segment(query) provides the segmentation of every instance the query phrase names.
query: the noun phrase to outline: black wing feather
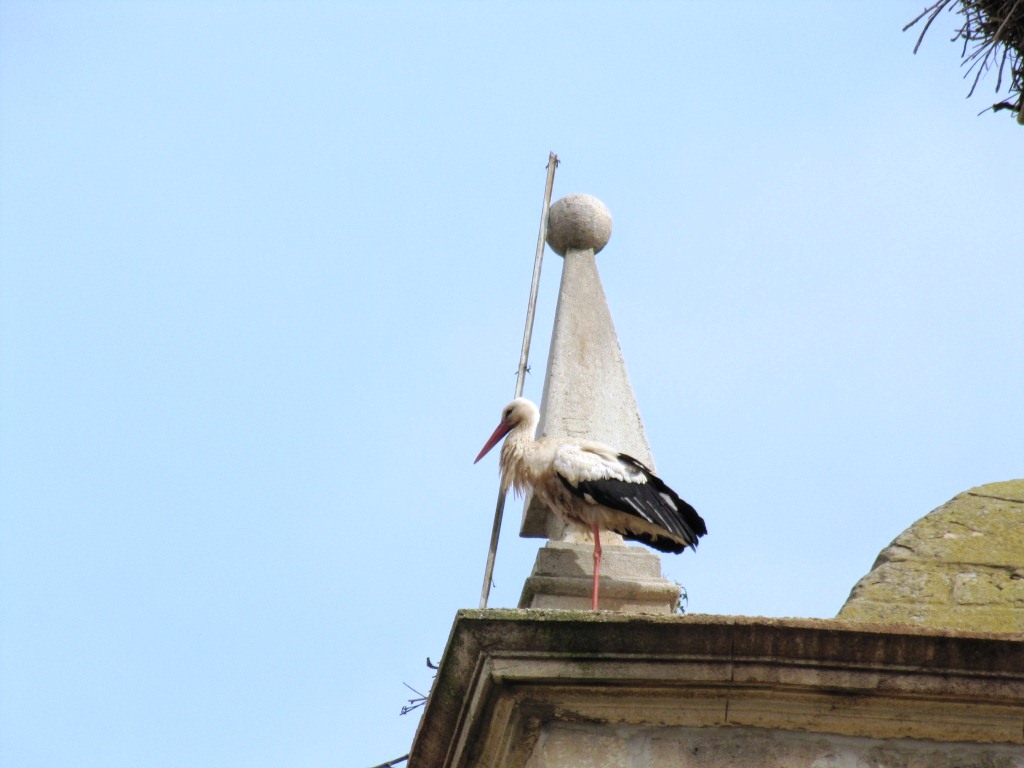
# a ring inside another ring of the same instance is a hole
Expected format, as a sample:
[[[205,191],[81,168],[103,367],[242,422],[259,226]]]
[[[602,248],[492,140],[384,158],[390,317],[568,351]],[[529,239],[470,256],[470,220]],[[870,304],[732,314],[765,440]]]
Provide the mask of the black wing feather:
[[[664,529],[695,549],[699,538],[707,533],[706,524],[693,507],[681,498],[643,463],[626,454],[618,454],[617,459],[634,468],[644,476],[646,482],[631,482],[627,480],[608,478],[580,481],[576,486],[559,475],[567,488],[574,494],[581,497],[588,496],[601,505],[635,516]],[[675,540],[646,533],[620,532],[625,538],[645,543],[660,551],[679,553],[686,547]],[[662,496],[668,496],[671,503]]]

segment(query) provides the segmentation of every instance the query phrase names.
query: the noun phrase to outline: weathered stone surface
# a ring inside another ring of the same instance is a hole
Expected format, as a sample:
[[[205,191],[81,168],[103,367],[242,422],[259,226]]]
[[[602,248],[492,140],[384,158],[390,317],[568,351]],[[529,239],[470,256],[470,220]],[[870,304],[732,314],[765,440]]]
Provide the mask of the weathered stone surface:
[[[545,728],[525,768],[635,768],[639,766],[683,766],[687,768],[791,768],[796,765],[814,768],[1024,768],[1024,758],[1019,747],[1000,745],[951,745],[929,741],[905,739],[885,740],[769,730],[744,727],[711,730],[694,728],[659,729],[628,726],[602,726],[583,723],[555,723]]]
[[[617,768],[784,768],[1024,768],[1024,635],[965,633],[904,627],[884,627],[834,620],[802,620],[712,616],[627,616],[611,612],[493,610],[459,612],[411,752],[408,768]]]
[[[612,217],[606,206],[598,198],[585,194],[572,194],[558,200],[550,207],[546,238],[548,245],[558,254],[564,257],[569,250],[591,250],[595,253],[600,252],[609,241],[612,230]]]
[[[654,469],[654,464],[592,250],[570,250],[565,256],[544,384],[538,437],[586,438],[606,443],[633,456]],[[567,530],[563,523],[540,503],[528,498],[523,513],[521,536],[565,539]],[[621,543],[621,539],[616,537],[610,541]]]
[[[881,552],[872,569],[855,586],[837,618],[855,621],[908,624],[978,631],[1005,632],[1024,632],[1024,479],[979,486],[957,496],[912,525]]]

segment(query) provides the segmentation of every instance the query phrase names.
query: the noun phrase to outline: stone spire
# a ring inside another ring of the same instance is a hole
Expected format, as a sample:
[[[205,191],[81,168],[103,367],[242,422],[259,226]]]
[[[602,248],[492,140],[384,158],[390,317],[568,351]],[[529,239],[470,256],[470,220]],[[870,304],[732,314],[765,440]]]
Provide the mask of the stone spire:
[[[563,258],[563,270],[543,392],[538,436],[589,438],[610,444],[655,468],[596,265],[595,255],[610,241],[612,217],[602,202],[592,196],[576,194],[557,200],[549,210],[547,244]],[[561,520],[533,498],[527,498],[520,534],[525,537],[546,537],[551,540],[540,551],[520,601],[520,607],[587,609],[589,605],[592,570],[592,546],[589,532],[565,527]],[[660,557],[645,547],[624,547],[622,538],[615,533],[603,533],[604,558],[602,564],[601,592],[603,608],[651,613],[672,613],[678,600],[679,587],[661,578]]]

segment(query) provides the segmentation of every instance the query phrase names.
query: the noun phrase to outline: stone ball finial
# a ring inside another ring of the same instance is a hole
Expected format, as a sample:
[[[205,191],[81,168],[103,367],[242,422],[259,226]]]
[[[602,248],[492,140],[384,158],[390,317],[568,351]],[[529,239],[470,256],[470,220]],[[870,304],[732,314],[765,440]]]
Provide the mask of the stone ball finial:
[[[580,250],[593,249],[595,254],[601,251],[609,241],[612,229],[612,217],[607,207],[594,196],[583,194],[571,194],[556,201],[549,209],[548,224],[546,239],[548,244],[558,255],[564,256],[569,249]]]

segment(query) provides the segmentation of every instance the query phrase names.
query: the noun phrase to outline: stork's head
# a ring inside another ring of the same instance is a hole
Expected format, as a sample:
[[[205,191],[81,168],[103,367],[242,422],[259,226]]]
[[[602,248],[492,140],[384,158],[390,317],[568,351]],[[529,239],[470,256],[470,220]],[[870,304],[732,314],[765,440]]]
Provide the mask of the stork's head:
[[[503,409],[501,420],[473,463],[478,462],[503,438],[511,431],[524,424],[528,428],[534,428],[539,418],[538,408],[530,401],[521,397],[514,400]]]

